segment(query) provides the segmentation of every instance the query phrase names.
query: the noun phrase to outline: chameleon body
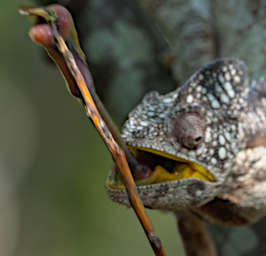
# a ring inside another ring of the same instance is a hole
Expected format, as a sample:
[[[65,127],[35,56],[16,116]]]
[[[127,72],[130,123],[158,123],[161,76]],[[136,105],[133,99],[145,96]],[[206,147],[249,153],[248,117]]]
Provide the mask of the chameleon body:
[[[133,152],[148,152],[147,154],[161,159],[152,166],[154,170],[164,163],[164,159],[171,159],[172,163],[169,173],[175,169],[178,178],[174,179],[141,184],[137,186],[138,192],[145,206],[150,208],[174,211],[187,210],[195,213],[206,219],[224,224],[237,225],[247,224],[255,221],[266,214],[266,156],[265,137],[266,119],[265,115],[266,107],[266,81],[262,79],[249,85],[247,69],[242,61],[235,59],[219,59],[202,68],[197,72],[182,86],[176,90],[165,95],[160,95],[156,92],[152,92],[146,95],[141,103],[129,114],[129,118],[124,124],[122,136]],[[106,185],[109,196],[112,200],[122,204],[129,205],[126,191],[123,187],[115,186],[119,181],[113,170],[108,177]],[[178,177],[179,169],[182,175]]]

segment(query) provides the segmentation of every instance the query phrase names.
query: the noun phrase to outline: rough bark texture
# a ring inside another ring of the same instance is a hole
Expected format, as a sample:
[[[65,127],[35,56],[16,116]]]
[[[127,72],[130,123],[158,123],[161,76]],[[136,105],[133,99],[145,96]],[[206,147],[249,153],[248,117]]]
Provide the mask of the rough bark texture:
[[[236,57],[244,60],[249,68],[249,73],[252,80],[266,74],[266,48],[264,43],[266,38],[266,24],[265,20],[266,2],[261,0],[250,1],[246,0],[240,1],[235,0],[229,1],[207,0],[190,1],[184,0],[138,0],[143,10],[133,1],[119,1],[97,0],[79,1],[67,1],[66,5],[72,10],[82,40],[82,44],[87,54],[89,64],[93,73],[99,94],[104,100],[108,107],[119,121],[123,120],[128,112],[140,99],[146,91],[155,90],[162,92],[168,91],[176,86],[173,80],[181,84],[199,67],[218,57]],[[230,228],[208,225],[216,243],[219,255],[229,256],[264,255],[266,251],[266,234],[265,229],[266,221],[265,219],[250,227]],[[162,62],[172,69],[173,75],[163,66]],[[48,1],[39,1],[46,5]],[[57,2],[64,4],[65,0]]]

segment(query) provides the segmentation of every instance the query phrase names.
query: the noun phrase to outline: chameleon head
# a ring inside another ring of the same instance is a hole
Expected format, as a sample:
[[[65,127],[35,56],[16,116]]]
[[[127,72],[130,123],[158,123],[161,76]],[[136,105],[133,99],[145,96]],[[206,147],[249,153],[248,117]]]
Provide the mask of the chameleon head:
[[[129,114],[129,118],[124,124],[122,136],[139,162],[149,166],[152,171],[148,176],[144,173],[135,177],[138,191],[144,205],[151,208],[173,210],[191,207],[197,207],[206,203],[221,193],[225,191],[227,179],[230,174],[235,157],[241,148],[241,132],[238,125],[239,116],[246,106],[247,90],[248,81],[246,67],[241,61],[233,59],[220,59],[204,67],[197,72],[180,88],[166,95],[160,95],[156,92],[152,92],[145,96],[142,102]],[[109,196],[114,201],[124,204],[129,205],[126,191],[118,173],[112,170],[107,179],[106,185]]]

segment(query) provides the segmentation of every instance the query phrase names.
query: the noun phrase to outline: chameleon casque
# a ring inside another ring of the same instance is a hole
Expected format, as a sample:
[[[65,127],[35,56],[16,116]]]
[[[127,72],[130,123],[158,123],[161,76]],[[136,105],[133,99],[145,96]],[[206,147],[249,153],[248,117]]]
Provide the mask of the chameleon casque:
[[[141,103],[129,114],[129,118],[123,126],[122,136],[131,150],[139,161],[147,165],[154,171],[150,174],[135,175],[138,192],[146,207],[177,212],[183,210],[189,211],[207,220],[226,225],[245,225],[256,221],[266,214],[266,136],[265,132],[266,124],[266,81],[262,79],[249,85],[246,65],[242,61],[235,59],[218,59],[199,70],[181,87],[176,90],[165,95],[160,95],[156,92],[152,92],[146,95]],[[120,177],[113,169],[107,179],[106,185],[109,196],[114,201],[122,204],[129,205],[127,195]]]

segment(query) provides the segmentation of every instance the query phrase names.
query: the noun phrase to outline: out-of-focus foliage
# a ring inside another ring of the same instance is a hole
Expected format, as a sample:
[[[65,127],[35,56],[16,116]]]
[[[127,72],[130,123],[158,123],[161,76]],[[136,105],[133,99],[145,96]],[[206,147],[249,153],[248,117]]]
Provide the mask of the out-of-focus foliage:
[[[0,14],[0,29],[1,33],[0,54],[0,109],[1,113],[0,144],[0,201],[1,205],[0,218],[0,255],[11,256],[50,256],[125,255],[152,255],[152,251],[135,216],[132,211],[113,203],[107,198],[104,187],[105,177],[113,162],[96,132],[88,121],[82,108],[67,92],[62,78],[56,68],[47,61],[45,55],[38,46],[34,45],[27,36],[27,32],[31,24],[23,17],[18,15],[17,7],[26,2],[14,1],[5,1],[1,3]],[[182,251],[179,238],[176,234],[175,221],[171,216],[150,211],[153,223],[166,248],[169,255],[176,255]],[[116,28],[120,34],[125,32],[125,25],[121,24]],[[132,33],[138,35],[137,29],[133,28]],[[121,81],[121,77],[113,78]],[[99,32],[101,36],[105,34]]]

